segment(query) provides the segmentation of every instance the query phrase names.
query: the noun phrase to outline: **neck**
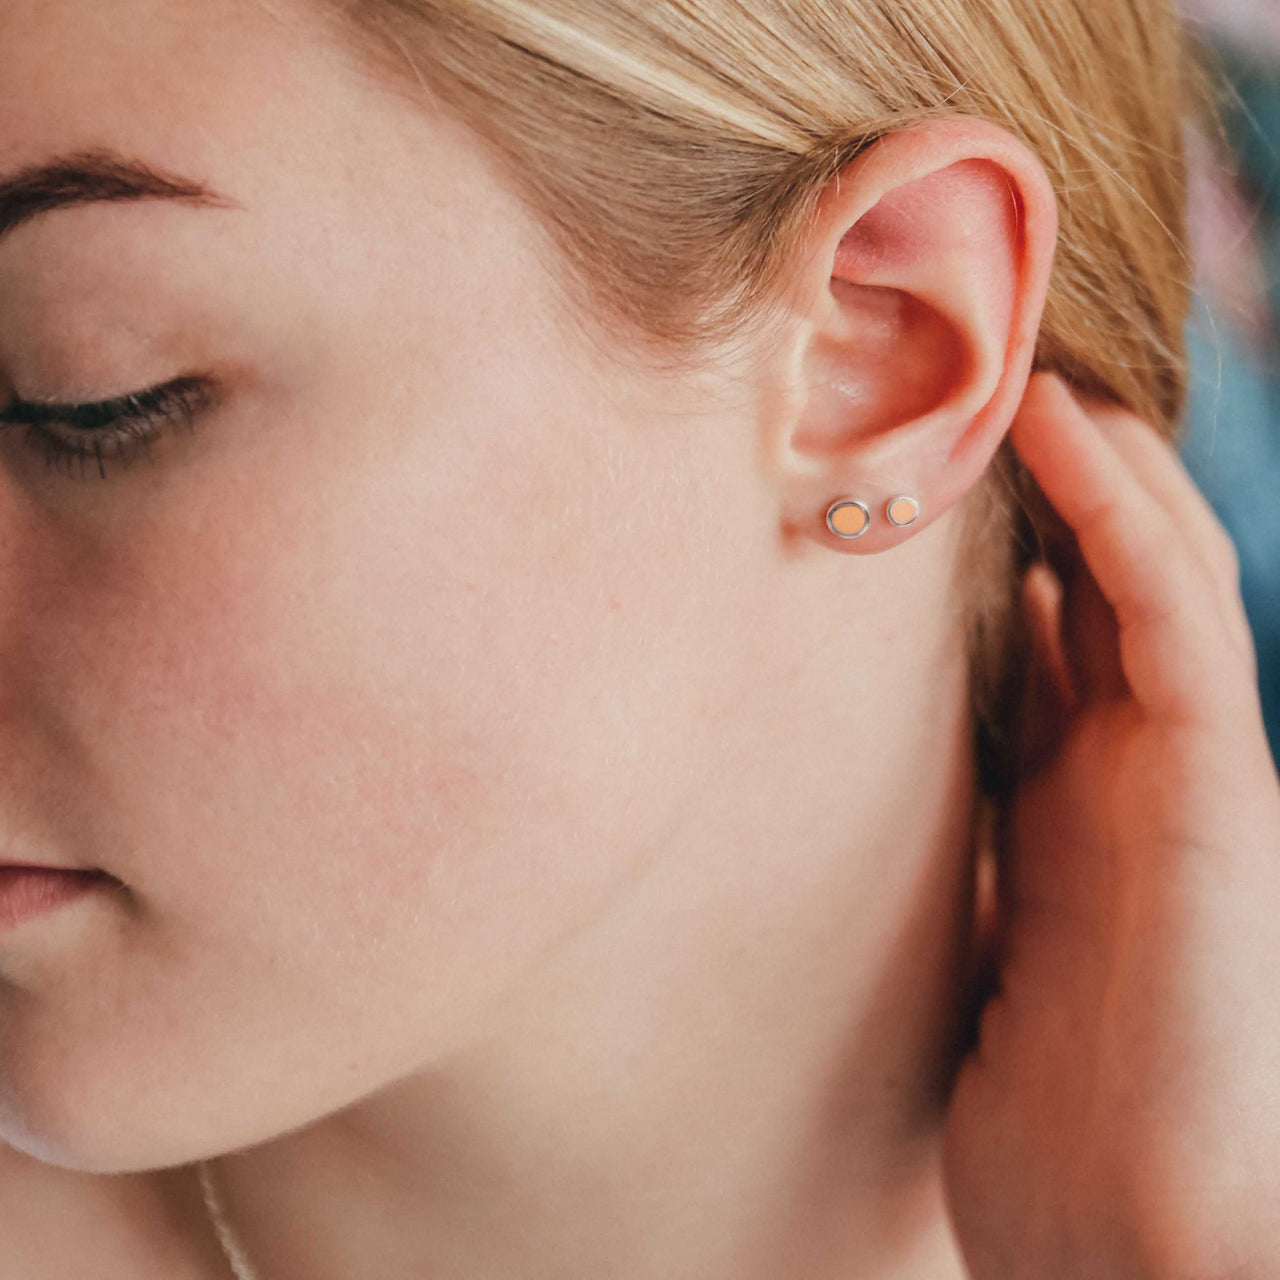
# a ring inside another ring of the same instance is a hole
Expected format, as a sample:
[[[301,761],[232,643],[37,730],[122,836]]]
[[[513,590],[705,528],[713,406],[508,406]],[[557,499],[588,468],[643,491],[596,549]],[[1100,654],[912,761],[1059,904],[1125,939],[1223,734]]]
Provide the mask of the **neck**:
[[[346,1280],[371,1273],[461,1278],[610,1275],[625,1280],[742,1280],[798,1274],[814,1279],[964,1276],[943,1208],[938,1150],[969,966],[973,901],[971,772],[955,765],[967,723],[959,713],[946,731],[930,726],[942,776],[955,775],[932,799],[911,793],[877,838],[792,852],[779,879],[777,857],[759,857],[759,813],[739,811],[757,839],[732,860],[735,881],[698,873],[695,859],[665,858],[623,904],[560,950],[469,1046],[312,1125],[213,1162],[221,1199],[260,1280]]]

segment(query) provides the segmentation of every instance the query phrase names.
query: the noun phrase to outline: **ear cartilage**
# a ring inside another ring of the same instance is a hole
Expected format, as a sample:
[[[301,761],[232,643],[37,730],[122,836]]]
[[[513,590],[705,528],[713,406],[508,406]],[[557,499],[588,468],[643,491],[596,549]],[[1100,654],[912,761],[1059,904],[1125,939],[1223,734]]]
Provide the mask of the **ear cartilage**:
[[[902,495],[889,501],[886,507],[886,514],[889,522],[898,527],[909,525],[915,521],[919,513],[919,504],[913,497]]]
[[[829,508],[826,514],[826,523],[831,532],[837,536],[848,539],[856,538],[865,533],[871,522],[871,513],[867,504],[855,499],[846,498],[835,501]]]

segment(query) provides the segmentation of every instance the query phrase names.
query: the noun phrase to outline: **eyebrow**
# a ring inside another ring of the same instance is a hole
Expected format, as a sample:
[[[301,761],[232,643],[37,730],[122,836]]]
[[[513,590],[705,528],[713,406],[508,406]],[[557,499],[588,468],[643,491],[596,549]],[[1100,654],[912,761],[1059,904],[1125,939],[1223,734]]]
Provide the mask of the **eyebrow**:
[[[28,166],[0,181],[0,239],[37,216],[58,208],[102,202],[118,202],[160,199],[207,207],[240,208],[244,206],[213,191],[203,184],[168,173],[140,161],[130,159],[110,150],[99,148],[79,151],[44,163]]]

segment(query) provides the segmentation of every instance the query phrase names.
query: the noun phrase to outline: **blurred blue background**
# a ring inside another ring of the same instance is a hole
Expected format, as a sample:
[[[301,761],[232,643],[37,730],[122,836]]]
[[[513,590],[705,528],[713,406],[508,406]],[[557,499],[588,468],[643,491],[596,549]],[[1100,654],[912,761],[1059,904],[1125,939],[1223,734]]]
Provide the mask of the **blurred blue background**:
[[[1187,0],[1192,29],[1209,54],[1218,84],[1218,110],[1230,149],[1225,156],[1193,143],[1194,171],[1191,212],[1198,284],[1188,335],[1193,364],[1189,416],[1182,448],[1184,462],[1232,535],[1241,559],[1242,588],[1258,651],[1263,702],[1273,754],[1280,758],[1280,0]]]

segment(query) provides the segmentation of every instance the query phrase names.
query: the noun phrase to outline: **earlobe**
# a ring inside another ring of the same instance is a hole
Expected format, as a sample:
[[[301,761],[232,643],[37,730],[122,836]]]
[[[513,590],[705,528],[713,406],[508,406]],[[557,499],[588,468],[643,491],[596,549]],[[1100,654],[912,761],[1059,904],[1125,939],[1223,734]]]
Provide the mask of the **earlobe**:
[[[828,544],[860,550],[886,550],[946,511],[978,480],[1012,420],[1030,372],[1056,242],[1056,202],[1045,171],[1031,151],[998,126],[965,119],[928,122],[885,138],[833,180],[825,191],[792,297],[804,348],[793,367],[804,382],[783,451],[796,462],[789,474],[788,512]],[[854,542],[824,518],[837,498],[863,500],[872,516]]]

